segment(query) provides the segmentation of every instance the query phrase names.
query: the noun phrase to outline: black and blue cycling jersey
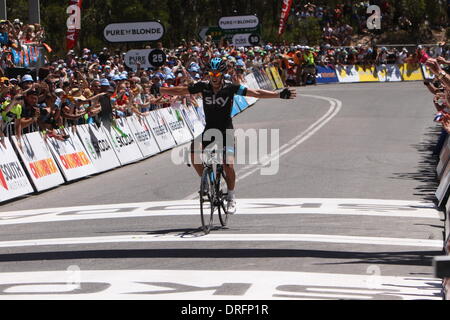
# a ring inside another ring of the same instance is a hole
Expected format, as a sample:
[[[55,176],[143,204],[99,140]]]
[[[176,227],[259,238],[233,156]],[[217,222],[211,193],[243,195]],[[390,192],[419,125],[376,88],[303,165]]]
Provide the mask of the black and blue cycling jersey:
[[[191,94],[201,93],[203,98],[203,106],[205,115],[206,125],[205,130],[210,129],[217,129],[224,131],[227,129],[233,129],[232,115],[232,111],[235,95],[246,96],[247,92],[247,87],[226,81],[225,82],[221,89],[215,94],[212,85],[208,82],[198,82],[189,86],[188,89]]]

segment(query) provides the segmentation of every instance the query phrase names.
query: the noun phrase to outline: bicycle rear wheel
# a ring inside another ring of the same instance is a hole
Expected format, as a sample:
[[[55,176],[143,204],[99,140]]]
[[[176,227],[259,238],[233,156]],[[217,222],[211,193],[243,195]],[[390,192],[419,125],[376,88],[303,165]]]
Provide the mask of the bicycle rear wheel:
[[[218,176],[216,182],[216,190],[218,202],[218,208],[219,218],[220,222],[223,227],[227,226],[229,218],[225,204],[226,199],[227,195],[224,191],[226,186],[225,177],[223,172],[221,172]]]
[[[203,173],[201,181],[200,194],[200,206],[202,227],[205,234],[209,234],[213,223],[214,205],[214,192],[215,194],[214,186],[211,182],[210,178],[211,170],[210,168],[206,168]],[[204,181],[208,181],[205,184]],[[204,187],[207,186],[207,188]]]

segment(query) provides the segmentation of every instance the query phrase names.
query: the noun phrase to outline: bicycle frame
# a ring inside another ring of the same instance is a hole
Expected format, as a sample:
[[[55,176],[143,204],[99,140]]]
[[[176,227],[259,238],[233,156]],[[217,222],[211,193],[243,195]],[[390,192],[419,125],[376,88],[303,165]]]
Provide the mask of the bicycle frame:
[[[227,226],[228,216],[225,206],[225,201],[227,194],[221,190],[221,177],[225,178],[224,174],[223,165],[220,161],[215,150],[210,151],[208,150],[204,152],[205,158],[203,162],[204,168],[204,172],[202,176],[200,194],[201,216],[203,229],[206,235],[209,233],[213,220],[213,215],[216,210],[218,211],[220,221],[222,226]],[[205,210],[203,206],[205,202],[209,202],[211,207],[209,221],[207,220]],[[203,194],[203,186],[206,175],[208,180],[208,184],[210,188],[207,195]],[[203,197],[207,196],[207,200]]]

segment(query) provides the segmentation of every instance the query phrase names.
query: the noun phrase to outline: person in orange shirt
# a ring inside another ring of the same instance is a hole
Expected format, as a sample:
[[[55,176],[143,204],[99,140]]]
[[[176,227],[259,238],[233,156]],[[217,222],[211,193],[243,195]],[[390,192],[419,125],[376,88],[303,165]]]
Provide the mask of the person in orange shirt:
[[[297,85],[302,85],[302,75],[303,71],[304,57],[303,51],[300,47],[295,53],[294,57],[293,55],[293,59],[295,66],[296,70],[295,71],[296,77],[296,81]]]

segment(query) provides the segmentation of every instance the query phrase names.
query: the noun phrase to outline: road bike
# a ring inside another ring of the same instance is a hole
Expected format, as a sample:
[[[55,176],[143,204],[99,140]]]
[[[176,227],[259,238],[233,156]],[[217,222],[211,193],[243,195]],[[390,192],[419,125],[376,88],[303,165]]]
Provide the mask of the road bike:
[[[228,194],[223,191],[226,189],[225,175],[222,161],[219,160],[218,155],[215,149],[209,150],[205,148],[203,161],[204,169],[201,179],[201,185],[199,193],[200,203],[200,207],[202,227],[205,234],[209,234],[213,225],[214,214],[217,210],[221,225],[223,227],[227,226],[229,219],[229,214],[227,214],[226,203],[227,196]]]

